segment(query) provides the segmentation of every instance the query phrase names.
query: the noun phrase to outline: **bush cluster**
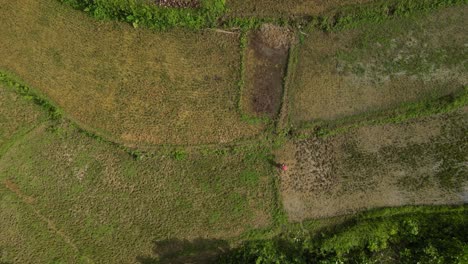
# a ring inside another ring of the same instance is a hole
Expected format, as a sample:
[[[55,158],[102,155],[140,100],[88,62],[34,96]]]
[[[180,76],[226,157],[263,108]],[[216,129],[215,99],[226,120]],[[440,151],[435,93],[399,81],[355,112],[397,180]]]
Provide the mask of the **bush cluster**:
[[[453,211],[426,213],[422,212],[408,213],[390,216],[374,217],[358,217],[319,235],[306,235],[298,236],[284,235],[275,239],[251,241],[221,256],[218,263],[254,263],[258,264],[265,263],[299,264],[312,263],[441,263],[467,263],[468,259],[466,253],[468,241],[468,224],[466,218],[466,206]]]
[[[225,0],[201,0],[201,4],[199,8],[180,8],[164,7],[139,0],[58,0],[63,3],[68,4],[77,9],[87,12],[92,16],[99,19],[113,19],[130,23],[135,27],[143,26],[157,30],[163,30],[175,27],[184,27],[192,29],[199,29],[207,27],[213,27],[216,23],[217,19],[225,12]]]

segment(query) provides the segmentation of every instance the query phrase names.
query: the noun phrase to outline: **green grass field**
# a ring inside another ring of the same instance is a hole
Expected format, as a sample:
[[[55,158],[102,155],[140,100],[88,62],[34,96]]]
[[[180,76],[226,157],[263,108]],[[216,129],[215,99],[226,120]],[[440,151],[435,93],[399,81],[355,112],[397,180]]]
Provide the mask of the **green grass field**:
[[[466,72],[467,55],[465,46],[468,34],[463,22],[468,10],[466,6],[442,10],[429,16],[423,15],[387,21],[383,24],[367,24],[357,29],[326,33],[316,31],[308,32],[301,47],[295,78],[292,82],[291,103],[291,121],[295,126],[308,121],[334,120],[371,111],[393,108],[403,103],[441,96],[461,91],[468,80]]]
[[[467,52],[468,32],[464,24],[468,9],[465,0],[405,0],[287,1],[201,0],[192,8],[175,8],[145,0],[22,0],[3,3],[0,9],[0,231],[0,263],[235,263],[384,263],[463,263],[466,259],[466,205],[468,201],[467,134],[468,93]],[[279,170],[281,162],[289,166],[287,171]]]
[[[40,263],[48,263],[59,257],[62,252],[70,258],[67,262],[82,260],[86,263],[123,262],[130,263],[140,256],[152,255],[153,243],[175,237],[180,239],[211,238],[234,239],[250,229],[269,227],[272,223],[275,202],[271,167],[264,158],[265,150],[253,148],[219,149],[220,150],[204,149],[188,152],[161,151],[154,155],[136,160],[126,153],[104,142],[99,142],[79,132],[65,121],[55,124],[43,123],[14,143],[2,157],[0,164],[2,222],[0,233],[9,235],[0,238],[0,247],[7,259],[23,263],[31,261],[30,256],[17,250],[41,252],[36,261]],[[13,225],[15,212],[21,221]]]

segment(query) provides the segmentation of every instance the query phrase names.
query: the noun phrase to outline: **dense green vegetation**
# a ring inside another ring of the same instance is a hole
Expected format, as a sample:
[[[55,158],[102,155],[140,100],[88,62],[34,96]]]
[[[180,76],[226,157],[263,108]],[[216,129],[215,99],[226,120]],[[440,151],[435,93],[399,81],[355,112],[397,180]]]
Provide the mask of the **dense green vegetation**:
[[[340,225],[311,234],[307,232],[299,233],[287,232],[271,240],[261,240],[248,242],[221,257],[220,263],[292,263],[296,264],[303,263],[466,263],[468,259],[468,239],[467,206],[459,207],[419,208],[396,209],[387,209],[360,215]]]
[[[153,29],[160,30],[171,28],[176,26],[197,29],[205,27],[212,27],[215,23],[217,18],[222,14],[225,9],[225,0],[202,0],[200,8],[193,9],[189,8],[184,9],[161,7],[154,4],[149,4],[142,1],[134,0],[59,0],[60,2],[68,4],[77,9],[87,12],[91,15],[99,19],[114,19],[130,23],[135,27],[142,25]]]
[[[240,27],[245,29],[257,27],[263,23],[274,23],[282,25],[288,24],[293,25],[306,24],[306,27],[328,31],[333,31],[354,28],[364,23],[379,23],[392,17],[405,16],[420,12],[426,12],[440,8],[466,3],[468,0],[405,0],[377,1],[366,4],[358,4],[352,5],[320,15],[313,16],[312,19],[296,18],[288,19],[284,18],[250,17],[236,17],[225,20],[221,19],[226,10],[226,0],[202,0],[199,8],[173,8],[163,7],[143,1],[133,0],[57,0],[75,8],[86,12],[99,19],[114,19],[130,23],[135,27],[143,26],[158,30],[164,30],[176,27],[184,27],[192,29],[199,29],[219,26],[230,27]]]

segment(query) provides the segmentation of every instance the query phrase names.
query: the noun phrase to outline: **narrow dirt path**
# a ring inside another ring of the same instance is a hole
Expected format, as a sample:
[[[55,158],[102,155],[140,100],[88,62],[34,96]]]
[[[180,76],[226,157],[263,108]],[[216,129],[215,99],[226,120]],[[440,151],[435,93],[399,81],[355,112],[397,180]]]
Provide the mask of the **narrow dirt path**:
[[[41,221],[46,223],[49,229],[53,231],[53,233],[61,237],[65,242],[67,244],[71,247],[79,254],[79,249],[69,236],[57,227],[54,222],[42,214],[34,207],[35,199],[32,197],[24,194],[15,183],[10,180],[4,180],[3,185],[9,190],[15,194],[19,200],[20,200],[30,208]]]
[[[39,220],[47,224],[49,230],[59,237],[69,246],[79,254],[80,252],[77,246],[73,241],[67,234],[57,227],[55,223],[50,219],[43,215],[40,211],[35,208],[36,199],[34,197],[24,194],[16,183],[8,179],[3,179],[2,184],[10,191],[15,194],[15,196],[29,208],[31,209]],[[8,145],[0,154],[0,159],[7,153],[9,149],[22,142],[29,136],[33,134],[38,130],[43,129],[47,124],[47,122],[42,122],[37,125],[32,127],[26,131],[21,133],[15,137]],[[93,261],[87,257],[88,262],[93,263]]]

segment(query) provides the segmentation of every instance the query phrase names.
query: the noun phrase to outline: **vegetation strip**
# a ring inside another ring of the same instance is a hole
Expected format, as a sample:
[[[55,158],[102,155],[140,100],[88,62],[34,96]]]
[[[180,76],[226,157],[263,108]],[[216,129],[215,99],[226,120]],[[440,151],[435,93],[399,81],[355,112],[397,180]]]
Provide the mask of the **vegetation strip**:
[[[200,8],[176,8],[159,6],[154,4],[147,4],[143,1],[135,0],[125,1],[127,0],[116,0],[112,1],[102,0],[57,0],[63,3],[68,4],[75,8],[86,12],[92,16],[99,19],[114,19],[132,24],[135,28],[141,25],[156,30],[163,30],[175,27],[184,27],[192,29],[200,29],[214,26],[217,19],[225,12],[225,0],[200,0]]]
[[[450,6],[468,3],[468,0],[399,0],[381,1],[365,4],[357,4],[337,9],[323,15],[312,17],[306,22],[303,17],[298,19],[266,18],[249,17],[245,18],[232,18],[224,21],[220,18],[226,13],[225,0],[201,0],[199,8],[179,8],[165,7],[134,0],[129,1],[121,0],[110,1],[100,0],[57,0],[85,12],[98,19],[113,19],[129,23],[136,27],[143,26],[157,30],[165,30],[175,27],[181,27],[198,30],[204,28],[212,28],[217,27],[251,29],[259,27],[262,23],[272,23],[280,25],[303,26],[310,29],[317,29],[325,31],[335,31],[354,28],[364,23],[379,23],[385,20],[395,17],[407,16],[415,13],[426,12]]]
[[[288,60],[285,75],[283,79],[283,92],[281,104],[277,125],[277,132],[280,133],[288,129],[289,123],[289,89],[292,84],[296,70],[299,53],[299,50],[301,43],[292,43],[289,49]]]
[[[309,232],[302,229],[291,228],[273,239],[248,241],[222,256],[218,263],[304,263],[381,263],[384,258],[403,261],[403,263],[426,263],[430,260],[440,263],[461,263],[468,260],[465,254],[463,245],[467,243],[466,216],[468,205],[460,206],[414,206],[398,208],[384,208],[360,214],[337,225],[329,226],[315,232]]]
[[[56,120],[62,117],[62,114],[55,105],[41,97],[35,92],[27,86],[21,83],[14,78],[10,75],[4,72],[0,71],[0,83],[2,83],[13,90],[22,97],[33,102],[35,104],[43,108],[48,114],[50,119]]]
[[[462,91],[454,95],[449,95],[438,98],[412,103],[404,104],[395,109],[364,114],[329,122],[323,121],[304,123],[299,130],[306,129],[314,129],[316,135],[322,137],[326,137],[335,135],[345,133],[352,129],[369,125],[380,125],[396,123],[401,123],[411,119],[446,113],[452,112],[468,105],[468,85]],[[309,136],[308,135],[299,135],[300,138]]]

